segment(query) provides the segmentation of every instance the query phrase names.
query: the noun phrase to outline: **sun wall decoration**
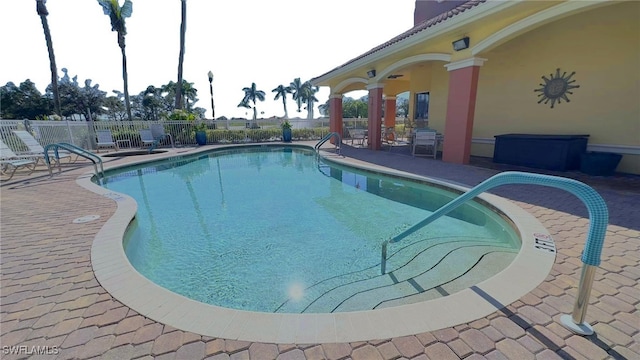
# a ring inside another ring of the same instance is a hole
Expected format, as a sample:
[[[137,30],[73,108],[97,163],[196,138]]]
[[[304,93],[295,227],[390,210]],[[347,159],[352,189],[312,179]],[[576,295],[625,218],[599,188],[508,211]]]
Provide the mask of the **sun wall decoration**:
[[[560,75],[560,68],[557,68],[555,75],[550,73],[550,78],[542,76],[544,83],[538,84],[542,87],[538,89],[534,89],[534,92],[540,92],[537,97],[541,97],[537,104],[544,102],[544,104],[551,102],[550,107],[553,108],[556,102],[560,104],[562,99],[563,101],[570,102],[567,94],[573,94],[572,89],[581,87],[578,85],[572,85],[577,80],[571,80],[571,78],[575,73],[575,71],[567,76],[567,71]]]

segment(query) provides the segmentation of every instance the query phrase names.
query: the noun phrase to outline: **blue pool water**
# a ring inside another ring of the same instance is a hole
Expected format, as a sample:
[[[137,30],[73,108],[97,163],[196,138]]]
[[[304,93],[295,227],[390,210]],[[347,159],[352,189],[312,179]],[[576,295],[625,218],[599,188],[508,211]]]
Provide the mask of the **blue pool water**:
[[[364,310],[420,301],[442,296],[464,289],[497,273],[512,261],[520,247],[520,242],[512,227],[497,214],[476,203],[471,203],[389,248],[388,274],[380,276],[380,259],[381,243],[417,222],[454,197],[451,192],[412,181],[389,177],[323,162],[308,149],[265,146],[213,152],[203,156],[152,163],[140,168],[129,168],[117,171],[107,177],[104,187],[133,196],[138,204],[138,212],[124,239],[125,252],[131,263],[141,274],[161,286],[201,302],[238,309],[269,312],[323,312]]]

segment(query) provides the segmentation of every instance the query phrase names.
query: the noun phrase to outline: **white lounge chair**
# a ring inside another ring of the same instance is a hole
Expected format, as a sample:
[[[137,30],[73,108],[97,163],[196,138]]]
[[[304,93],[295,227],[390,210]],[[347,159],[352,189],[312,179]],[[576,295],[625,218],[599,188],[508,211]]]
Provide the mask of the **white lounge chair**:
[[[175,148],[173,137],[165,132],[164,125],[160,124],[151,124],[150,127],[151,132],[154,139],[160,141],[164,140],[164,139],[168,138],[173,149],[174,148]]]
[[[111,148],[113,147],[117,152],[119,149],[118,144],[113,139],[113,138],[112,134],[110,130],[98,130],[97,132],[96,130],[98,142],[97,143],[97,147],[96,151],[99,152],[99,149],[103,147],[106,148]]]
[[[367,131],[364,129],[348,129],[349,133],[352,146],[355,142],[359,142],[359,145],[364,146],[364,143],[367,138]]]
[[[37,163],[37,159],[32,156],[21,156],[17,155],[0,139],[0,172],[4,175],[9,174],[8,178],[4,179],[5,181],[11,179],[17,170],[22,168],[26,168],[30,170],[27,175],[30,175],[35,169]]]
[[[158,141],[154,138],[154,137],[151,130],[149,129],[141,129],[143,130],[139,130],[140,138],[141,136],[142,147],[151,146]]]
[[[413,136],[412,153],[413,156],[432,156],[435,160],[437,153],[437,148],[438,142],[437,135],[436,131],[416,131]],[[424,147],[427,153],[417,154],[415,150],[419,147]]]
[[[44,159],[44,149],[36,139],[29,132],[22,130],[13,130],[13,132],[27,147],[29,151],[18,153],[18,155],[37,155],[41,157],[38,159]],[[70,163],[72,161],[72,157],[70,153],[66,151],[60,150],[58,152],[58,159],[68,158]],[[55,161],[55,156],[51,152],[50,159]],[[74,161],[74,163],[77,159],[77,155]]]

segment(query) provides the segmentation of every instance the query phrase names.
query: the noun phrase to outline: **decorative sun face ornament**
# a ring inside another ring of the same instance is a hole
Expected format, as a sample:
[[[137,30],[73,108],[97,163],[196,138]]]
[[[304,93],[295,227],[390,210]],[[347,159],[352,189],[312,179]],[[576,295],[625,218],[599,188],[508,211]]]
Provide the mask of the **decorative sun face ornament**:
[[[563,101],[570,102],[567,94],[573,94],[572,89],[581,87],[578,85],[571,85],[577,80],[571,80],[571,77],[576,73],[573,72],[567,76],[565,71],[561,76],[560,74],[560,70],[558,67],[555,74],[550,74],[550,78],[542,76],[544,83],[538,84],[542,87],[533,91],[541,93],[537,96],[540,97],[538,104],[542,103],[547,104],[550,100],[551,102],[550,108],[554,108],[556,101],[560,104],[562,99]]]

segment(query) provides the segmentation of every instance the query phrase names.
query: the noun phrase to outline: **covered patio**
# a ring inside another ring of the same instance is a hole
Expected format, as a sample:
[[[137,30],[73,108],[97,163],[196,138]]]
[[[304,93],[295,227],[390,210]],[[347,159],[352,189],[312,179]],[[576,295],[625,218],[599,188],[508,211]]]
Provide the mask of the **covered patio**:
[[[416,1],[413,28],[312,80],[314,85],[330,87],[330,130],[343,134],[342,103],[343,95],[354,90],[368,90],[368,149],[379,150],[382,146],[382,129],[395,126],[396,95],[409,91],[409,119],[418,127],[428,127],[445,135],[441,158],[446,162],[468,165],[471,155],[492,157],[495,136],[508,133],[551,134],[590,134],[587,150],[609,152],[624,155],[618,171],[640,174],[640,122],[640,114],[637,64],[640,60],[639,4],[635,2],[611,1],[471,1]]]

